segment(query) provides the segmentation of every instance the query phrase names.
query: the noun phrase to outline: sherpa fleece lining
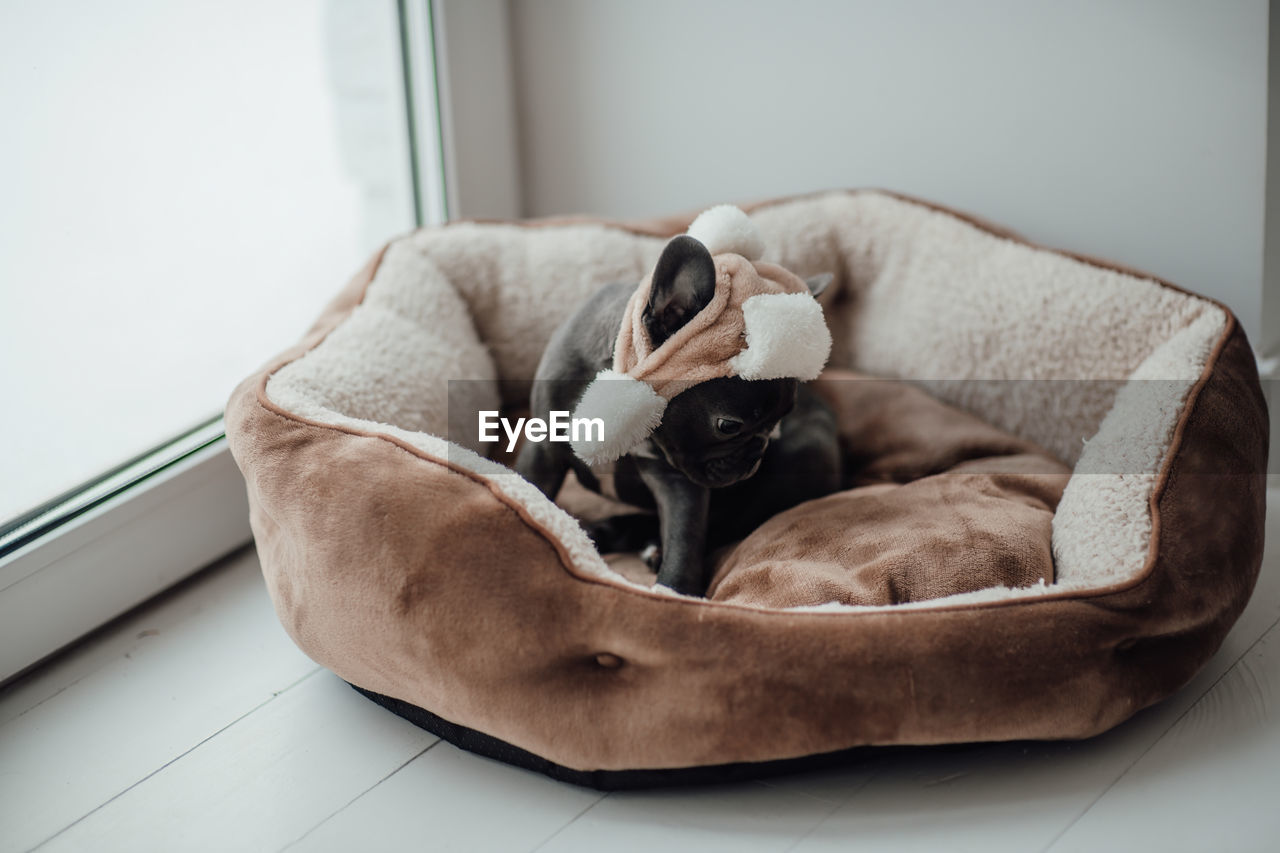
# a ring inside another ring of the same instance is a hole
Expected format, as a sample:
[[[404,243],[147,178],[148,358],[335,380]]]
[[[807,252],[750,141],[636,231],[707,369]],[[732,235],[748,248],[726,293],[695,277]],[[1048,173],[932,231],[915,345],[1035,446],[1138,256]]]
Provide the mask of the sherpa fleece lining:
[[[946,212],[886,194],[836,192],[765,205],[751,212],[768,248],[765,258],[804,276],[834,271],[836,279],[823,300],[835,342],[831,364],[882,376],[923,380],[937,396],[1051,452],[1078,472],[1067,485],[1053,525],[1054,584],[1027,588],[986,590],[903,606],[933,608],[1112,588],[1140,577],[1152,547],[1152,496],[1181,412],[1227,326],[1226,313],[1208,301],[1141,277],[1007,239]],[[664,239],[598,223],[537,227],[463,223],[408,235],[390,244],[359,306],[316,347],[273,373],[265,394],[280,409],[317,423],[388,436],[484,481],[555,540],[572,572],[630,585],[603,562],[574,519],[507,469],[448,439],[450,425],[475,424],[475,411],[518,403],[518,380],[530,378],[544,345],[564,315],[604,281],[638,281],[656,260]]]

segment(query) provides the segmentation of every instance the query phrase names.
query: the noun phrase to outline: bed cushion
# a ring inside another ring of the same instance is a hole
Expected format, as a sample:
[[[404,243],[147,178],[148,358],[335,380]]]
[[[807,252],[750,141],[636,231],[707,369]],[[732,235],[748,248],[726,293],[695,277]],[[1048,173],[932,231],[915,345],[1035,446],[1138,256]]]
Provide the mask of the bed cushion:
[[[782,512],[720,556],[708,596],[711,600],[782,609],[845,605],[891,605],[932,600],[967,592],[1041,587],[1054,581],[1051,541],[1053,515],[1070,475],[1070,469],[1034,444],[1005,433],[907,383],[870,378],[842,370],[828,371],[816,386],[839,417],[845,490]]]
[[[476,748],[602,785],[637,771],[690,771],[827,754],[865,745],[1087,736],[1105,730],[1182,686],[1212,654],[1249,597],[1261,557],[1267,420],[1251,352],[1240,325],[1225,307],[1144,275],[1029,245],[1006,232],[932,205],[882,192],[841,191],[763,203],[749,209],[775,260],[803,276],[831,271],[837,279],[823,299],[836,344],[831,366],[912,384],[841,381],[843,439],[873,444],[857,489],[778,516],[723,556],[710,601],[673,596],[629,578],[596,553],[574,518],[468,441],[464,427],[480,408],[517,407],[542,347],[565,312],[603,282],[638,280],[669,236],[686,228],[692,216],[626,225],[586,220],[526,223],[460,223],[416,232],[390,243],[332,304],[306,338],[239,385],[227,408],[227,435],[246,479],[263,573],[283,624],[306,653],[384,704]],[[957,482],[992,499],[995,539],[911,535],[901,522],[921,507],[943,505]],[[894,407],[919,415],[902,423],[957,425],[956,446],[859,422]],[[922,540],[947,571],[912,574]],[[966,457],[965,430],[1005,449]],[[968,567],[981,584],[954,584]]]

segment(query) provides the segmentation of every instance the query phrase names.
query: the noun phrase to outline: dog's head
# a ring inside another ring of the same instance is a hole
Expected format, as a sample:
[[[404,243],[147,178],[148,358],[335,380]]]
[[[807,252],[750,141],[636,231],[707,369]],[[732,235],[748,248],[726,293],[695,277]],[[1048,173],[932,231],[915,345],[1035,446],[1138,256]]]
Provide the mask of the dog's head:
[[[782,379],[747,381],[735,376],[706,381],[676,396],[667,407],[661,423],[650,438],[669,463],[696,484],[711,488],[728,486],[752,476],[758,469],[770,440],[776,433],[779,423],[795,404],[798,380]]]
[[[787,378],[749,381],[733,375],[698,383],[672,398],[650,438],[668,462],[696,484],[719,489],[754,475],[782,418],[790,412],[796,401],[798,380]],[[667,244],[654,271],[648,300],[641,319],[655,349],[691,320],[714,297],[716,272],[711,255],[700,241],[680,235]],[[821,275],[807,281],[815,298],[829,284],[831,275]]]

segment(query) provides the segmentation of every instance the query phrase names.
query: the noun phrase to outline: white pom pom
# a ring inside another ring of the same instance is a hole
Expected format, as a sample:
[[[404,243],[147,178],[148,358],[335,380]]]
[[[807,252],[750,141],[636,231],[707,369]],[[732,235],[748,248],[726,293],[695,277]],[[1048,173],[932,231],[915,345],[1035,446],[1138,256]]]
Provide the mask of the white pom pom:
[[[821,307],[809,293],[783,293],[779,294],[758,294],[747,299],[742,306],[745,323],[746,348],[729,362],[739,377],[751,380],[789,377],[805,381],[816,379],[825,365],[830,353],[832,341]]]
[[[710,208],[699,215],[689,227],[687,234],[703,243],[712,255],[729,252],[738,254],[753,262],[763,257],[765,246],[756,226],[740,208],[725,203]]]
[[[590,425],[575,428],[579,438],[570,442],[575,454],[591,466],[613,461],[629,452],[646,439],[660,423],[667,401],[653,390],[648,384],[611,369],[601,371],[585,390],[572,415],[573,419],[599,419],[603,427],[602,439],[599,429]]]

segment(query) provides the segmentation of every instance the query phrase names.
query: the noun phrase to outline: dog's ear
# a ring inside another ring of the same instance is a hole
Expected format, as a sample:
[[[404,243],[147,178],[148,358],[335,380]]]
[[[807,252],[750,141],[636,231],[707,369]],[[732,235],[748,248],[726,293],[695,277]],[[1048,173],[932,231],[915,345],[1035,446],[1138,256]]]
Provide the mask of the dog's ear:
[[[824,292],[834,279],[834,275],[828,272],[813,276],[806,279],[806,283],[810,292],[814,298],[818,297]]]
[[[684,234],[672,239],[664,249],[654,270],[648,301],[643,313],[643,322],[655,349],[687,323],[712,300],[715,290],[715,268],[711,255],[703,243]]]

